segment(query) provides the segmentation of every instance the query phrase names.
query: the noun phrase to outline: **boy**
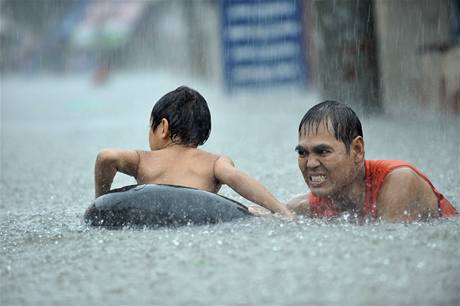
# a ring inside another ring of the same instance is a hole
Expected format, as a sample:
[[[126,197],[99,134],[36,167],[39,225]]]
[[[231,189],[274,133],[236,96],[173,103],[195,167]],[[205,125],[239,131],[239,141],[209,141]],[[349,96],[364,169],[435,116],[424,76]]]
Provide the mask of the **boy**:
[[[234,167],[233,161],[229,157],[215,155],[197,148],[208,139],[211,127],[211,119],[206,100],[195,90],[182,86],[162,97],[153,107],[150,118],[149,143],[151,151],[105,149],[98,154],[95,166],[95,196],[98,197],[110,191],[113,178],[118,171],[134,177],[138,184],[169,184],[190,187],[217,193],[222,184],[226,184],[242,196],[247,199],[262,206],[275,213],[291,216],[293,214],[258,182],[243,172]]]

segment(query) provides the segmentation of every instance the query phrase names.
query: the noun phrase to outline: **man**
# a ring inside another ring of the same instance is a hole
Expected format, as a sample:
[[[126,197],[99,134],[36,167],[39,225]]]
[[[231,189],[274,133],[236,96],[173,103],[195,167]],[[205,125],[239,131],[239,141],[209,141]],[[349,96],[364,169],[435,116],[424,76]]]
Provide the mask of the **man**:
[[[294,198],[287,205],[298,214],[314,217],[335,217],[347,212],[360,218],[380,219],[392,222],[409,222],[432,217],[458,215],[457,211],[447,199],[435,189],[426,176],[413,166],[406,162],[393,160],[365,160],[365,151],[363,135],[360,120],[352,109],[345,105],[335,101],[325,101],[313,107],[305,114],[299,126],[299,142],[296,148],[298,155],[298,165],[311,192]]]

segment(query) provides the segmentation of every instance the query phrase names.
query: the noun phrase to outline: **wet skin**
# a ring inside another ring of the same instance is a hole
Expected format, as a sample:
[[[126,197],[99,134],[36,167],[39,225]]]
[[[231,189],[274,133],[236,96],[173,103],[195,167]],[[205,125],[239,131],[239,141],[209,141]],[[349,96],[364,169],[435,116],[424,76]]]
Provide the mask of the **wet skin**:
[[[365,194],[364,141],[361,136],[357,136],[352,142],[348,151],[343,142],[335,138],[334,133],[331,129],[330,124],[320,123],[318,128],[308,129],[304,128],[299,134],[299,142],[296,148],[298,155],[298,164],[305,181],[313,194],[330,199],[332,203],[343,211],[361,212],[363,207]],[[386,176],[377,199],[377,216],[387,221],[394,222],[407,222],[439,216],[438,209],[438,201],[429,184],[408,167],[394,170]],[[301,195],[289,201],[288,206],[298,214],[309,215],[309,204],[306,195]]]
[[[169,122],[163,118],[155,128],[150,128],[148,136],[151,151],[108,149],[102,150],[97,157],[95,167],[95,194],[96,198],[110,191],[111,185],[117,172],[123,173],[135,178],[138,184],[165,184],[190,187],[217,193],[222,184],[226,184],[246,199],[268,209],[273,212],[288,216],[292,215],[291,211],[274,197],[263,185],[245,173],[235,167],[233,162],[229,157],[215,155],[199,149],[195,146],[176,143],[170,136]]]
[[[348,150],[343,142],[336,139],[333,131],[331,131],[330,124],[321,123],[317,129],[304,129],[299,135],[299,140],[296,150],[298,153],[298,165],[306,183],[312,192],[318,196],[334,199],[346,206],[347,202],[361,203],[364,192],[364,145],[362,137],[356,137]]]

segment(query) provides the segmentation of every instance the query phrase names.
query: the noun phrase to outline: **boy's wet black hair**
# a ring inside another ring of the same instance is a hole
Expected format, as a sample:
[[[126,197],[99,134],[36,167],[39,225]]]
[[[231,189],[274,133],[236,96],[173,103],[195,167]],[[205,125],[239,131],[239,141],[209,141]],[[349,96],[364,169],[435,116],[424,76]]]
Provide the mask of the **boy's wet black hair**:
[[[205,143],[210,134],[211,128],[211,115],[206,101],[203,96],[196,91],[185,86],[182,86],[166,94],[157,101],[152,110],[150,118],[151,127],[154,129],[158,126],[163,118],[168,120],[169,126],[170,137],[173,142],[178,144],[196,147]]]
[[[308,131],[313,130],[317,133],[320,124],[324,123],[328,129],[331,124],[333,129],[335,138],[344,143],[348,153],[352,142],[357,136],[363,136],[362,127],[360,120],[354,111],[348,106],[339,102],[331,100],[327,100],[316,105],[309,110],[307,112],[302,119],[299,126],[299,135]]]

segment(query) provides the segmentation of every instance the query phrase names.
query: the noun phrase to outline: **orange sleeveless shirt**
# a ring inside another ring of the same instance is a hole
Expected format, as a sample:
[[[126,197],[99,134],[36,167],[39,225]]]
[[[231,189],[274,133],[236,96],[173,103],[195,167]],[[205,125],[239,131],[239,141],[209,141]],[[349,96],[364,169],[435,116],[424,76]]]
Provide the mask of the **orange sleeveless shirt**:
[[[427,177],[412,165],[404,161],[396,160],[365,160],[365,197],[362,214],[365,217],[377,218],[377,199],[386,176],[393,170],[397,168],[406,167],[411,169],[429,184],[437,198],[440,216],[446,217],[458,215],[457,211],[451,203],[439,192],[436,189]],[[309,192],[308,196],[309,208],[312,216],[321,218],[326,217],[334,217],[339,215],[342,211],[338,208],[328,199],[319,197]]]

